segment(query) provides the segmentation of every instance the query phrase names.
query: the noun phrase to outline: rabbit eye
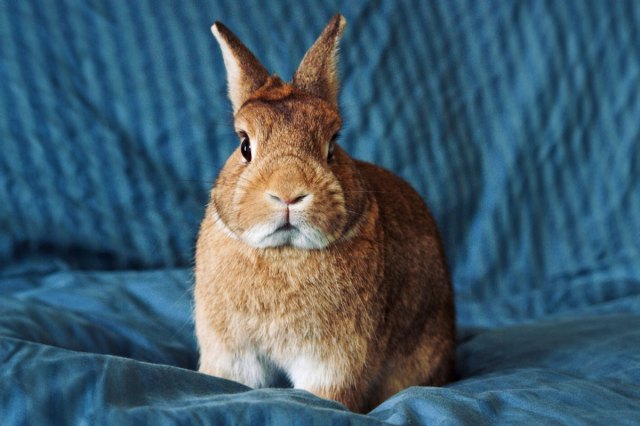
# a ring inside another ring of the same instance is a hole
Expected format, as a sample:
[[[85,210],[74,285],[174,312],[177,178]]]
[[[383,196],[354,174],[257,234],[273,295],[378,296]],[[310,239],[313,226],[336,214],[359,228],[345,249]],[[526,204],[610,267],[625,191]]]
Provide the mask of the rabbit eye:
[[[240,145],[241,153],[242,155],[247,162],[251,162],[252,156],[251,151],[251,147],[249,138],[246,134],[242,134],[241,137],[241,147]]]
[[[328,162],[332,161],[334,157],[335,143],[338,138],[339,134],[337,132],[331,139],[328,148],[327,160]]]

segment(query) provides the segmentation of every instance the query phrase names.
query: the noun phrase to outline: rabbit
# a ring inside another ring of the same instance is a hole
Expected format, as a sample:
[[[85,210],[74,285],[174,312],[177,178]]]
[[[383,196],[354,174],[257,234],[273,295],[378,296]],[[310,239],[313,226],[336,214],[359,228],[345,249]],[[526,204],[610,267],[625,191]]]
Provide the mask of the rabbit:
[[[285,375],[294,387],[340,403],[356,412],[366,412],[401,390],[414,385],[442,386],[452,380],[455,334],[453,290],[437,226],[421,197],[407,182],[381,167],[353,159],[336,143],[342,122],[338,107],[337,46],[347,22],[339,13],[332,18],[302,60],[290,84],[269,73],[235,35],[218,21],[211,28],[220,47],[228,79],[228,90],[239,145],[224,164],[213,187],[196,243],[194,302],[194,322],[200,353],[199,372],[240,382],[254,388],[271,387]]]

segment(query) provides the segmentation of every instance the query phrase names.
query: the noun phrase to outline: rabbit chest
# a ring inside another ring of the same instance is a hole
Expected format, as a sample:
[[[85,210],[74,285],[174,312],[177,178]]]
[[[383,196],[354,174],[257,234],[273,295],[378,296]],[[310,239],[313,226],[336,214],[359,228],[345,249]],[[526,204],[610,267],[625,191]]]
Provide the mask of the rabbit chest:
[[[293,343],[334,341],[338,336],[371,335],[376,327],[374,312],[381,310],[379,286],[382,279],[382,266],[375,260],[381,258],[377,246],[366,240],[353,240],[343,247],[323,250],[301,250],[290,247],[282,247],[276,250],[260,251],[249,248],[240,241],[230,241],[228,237],[213,229],[210,238],[200,239],[206,243],[199,245],[199,261],[196,266],[196,289],[198,304],[195,308],[206,312],[206,322],[232,346],[247,346],[270,352],[277,352],[297,346]],[[354,253],[367,253],[367,256],[349,256]]]

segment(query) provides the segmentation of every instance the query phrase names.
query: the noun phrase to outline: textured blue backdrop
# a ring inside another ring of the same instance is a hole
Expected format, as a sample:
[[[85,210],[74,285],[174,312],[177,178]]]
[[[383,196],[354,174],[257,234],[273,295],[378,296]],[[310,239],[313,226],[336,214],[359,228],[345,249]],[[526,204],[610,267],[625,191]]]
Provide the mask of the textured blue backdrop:
[[[591,344],[571,337],[593,324],[561,322],[556,335],[535,329],[550,352],[563,340],[572,353],[584,352],[613,362],[604,369],[621,369],[614,359],[626,359],[627,380],[640,381],[640,361],[624,342],[638,342],[639,334],[626,335],[640,311],[640,3],[633,1],[277,1],[0,1],[0,363],[7,392],[19,399],[23,381],[39,383],[38,364],[51,374],[72,355],[54,348],[73,350],[87,383],[109,370],[109,362],[124,363],[145,378],[151,366],[132,363],[131,359],[195,368],[196,352],[189,315],[193,245],[210,187],[220,167],[238,142],[233,134],[222,57],[208,29],[214,20],[224,21],[257,55],[269,69],[289,79],[304,53],[332,14],[341,11],[349,21],[341,48],[342,110],[346,122],[341,143],[354,157],[379,163],[403,176],[424,196],[440,224],[454,279],[462,335],[472,339],[461,347],[461,376],[481,375],[459,389],[406,391],[377,416],[395,422],[412,418],[406,413],[420,401],[425,418],[498,419],[526,399],[516,387],[537,371],[541,374],[527,396],[549,393],[575,409],[579,399],[607,401],[602,407],[581,407],[585,414],[612,406],[624,413],[628,406],[613,397],[618,394],[640,399],[622,384],[605,395],[579,381],[593,378],[590,369],[575,374],[572,362],[585,364],[590,357],[570,362],[569,375],[594,392],[582,394],[572,387],[554,387],[525,355],[516,356],[533,369],[493,383],[474,364],[474,356],[501,357],[487,348],[512,341],[514,336],[496,331],[483,341],[479,329],[625,312],[629,315],[601,320],[611,328],[593,328],[594,338],[608,342],[612,353],[585,351]],[[20,414],[25,406],[0,396],[0,411]],[[74,399],[64,420],[77,421],[83,402]],[[109,397],[92,388],[98,408],[113,405]],[[516,391],[508,397],[489,391],[511,383]],[[17,360],[33,356],[41,361],[19,370]],[[60,392],[72,396],[71,384],[53,379]],[[184,385],[208,380],[197,375],[182,377]],[[185,402],[176,391],[158,398]],[[546,414],[526,404],[520,413]],[[524,345],[539,356],[544,350]],[[131,398],[131,407],[147,404]]]

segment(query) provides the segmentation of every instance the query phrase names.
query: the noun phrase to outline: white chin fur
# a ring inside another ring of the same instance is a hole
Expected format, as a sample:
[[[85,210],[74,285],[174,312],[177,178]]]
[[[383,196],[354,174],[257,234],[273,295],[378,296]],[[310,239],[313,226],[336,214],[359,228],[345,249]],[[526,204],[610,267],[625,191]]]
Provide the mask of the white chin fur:
[[[247,244],[255,248],[262,248],[277,247],[287,245],[302,249],[321,249],[327,246],[331,241],[324,233],[307,224],[303,221],[294,224],[295,229],[276,231],[283,223],[271,223],[255,225],[249,228],[239,235],[233,232],[224,222],[217,212],[215,208],[212,208],[212,216],[215,222],[226,235],[232,238],[242,240]]]
[[[327,246],[330,241],[323,233],[307,225],[300,225],[293,229],[276,231],[279,227],[272,224],[262,224],[253,226],[242,233],[241,237],[243,241],[255,248],[261,248],[276,247],[288,245],[298,248],[305,249],[321,249]]]

